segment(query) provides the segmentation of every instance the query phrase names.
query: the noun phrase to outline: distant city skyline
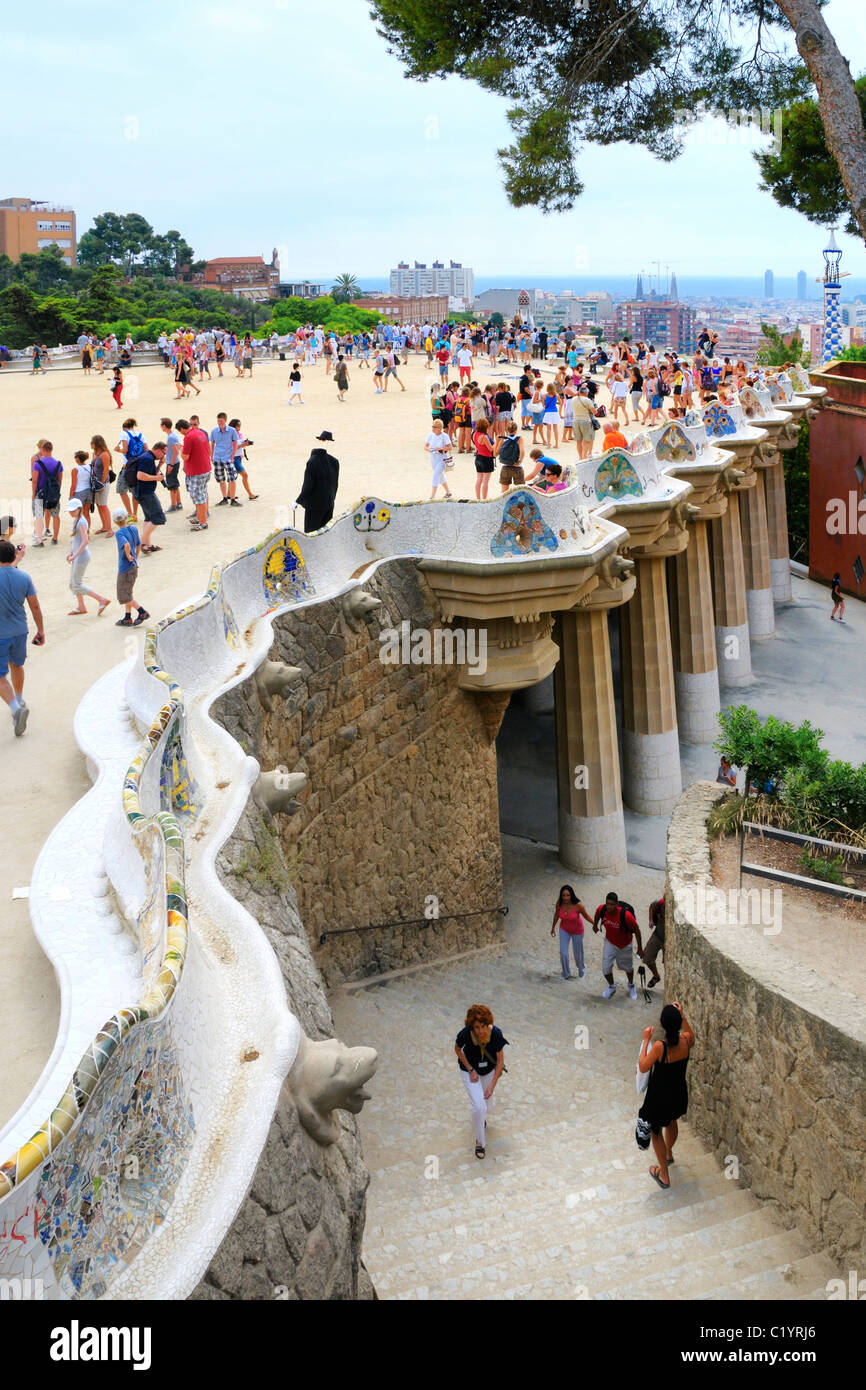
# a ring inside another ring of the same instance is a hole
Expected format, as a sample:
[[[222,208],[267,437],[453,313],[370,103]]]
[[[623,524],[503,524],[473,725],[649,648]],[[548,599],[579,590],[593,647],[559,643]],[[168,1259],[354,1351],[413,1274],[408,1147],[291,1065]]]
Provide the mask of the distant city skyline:
[[[759,172],[742,130],[707,121],[694,127],[681,158],[667,165],[630,142],[584,149],[578,162],[586,191],[569,212],[548,215],[507,204],[495,151],[510,141],[505,102],[458,78],[420,83],[407,81],[364,7],[353,0],[333,0],[327,11],[262,0],[238,8],[223,0],[152,0],[148,7],[113,8],[109,24],[101,11],[45,0],[37,13],[15,6],[4,17],[4,88],[6,132],[2,195],[41,198],[76,209],[79,236],[102,211],[139,212],[158,230],[178,229],[201,259],[269,254],[277,245],[285,278],[321,280],[340,272],[385,279],[402,258],[454,257],[489,279],[577,272],[577,285],[619,273],[631,280],[658,259],[676,273],[681,289],[689,275],[754,276],[756,255],[766,265],[783,253],[793,273],[804,267],[810,281],[820,274],[824,231],[758,189]],[[178,140],[176,103],[156,97],[146,74],[161,82],[169,52],[177,58],[191,106],[206,97],[209,127],[192,143]],[[861,25],[862,0],[832,0],[823,12],[855,72],[866,69],[866,26]],[[69,99],[70,72],[111,75],[118,92],[94,120],[93,104]],[[359,81],[370,98],[363,119],[332,118],[322,107],[326,92],[359,94]],[[255,96],[228,106],[212,101],[215,81],[254,73]],[[866,277],[863,243],[839,231],[845,270]],[[287,76],[286,53],[304,54]],[[38,72],[39,101],[33,108],[33,84]]]

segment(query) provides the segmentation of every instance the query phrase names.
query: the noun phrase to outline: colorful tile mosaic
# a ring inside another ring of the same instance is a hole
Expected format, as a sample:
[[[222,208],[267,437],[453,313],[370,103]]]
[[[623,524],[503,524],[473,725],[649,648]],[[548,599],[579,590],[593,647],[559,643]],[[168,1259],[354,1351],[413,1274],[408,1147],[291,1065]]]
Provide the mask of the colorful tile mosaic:
[[[308,577],[306,564],[298,543],[291,537],[281,537],[266,553],[263,568],[263,583],[266,601],[271,604],[278,604],[314,595],[315,591]]]
[[[490,547],[491,554],[498,558],[534,553],[543,550],[553,551],[559,548],[557,537],[544,520],[537,503],[528,491],[518,490],[508,496],[505,503],[501,525],[491,540]]]
[[[241,650],[241,641],[240,634],[236,620],[221,587],[220,592],[220,604],[224,635],[229,646],[236,651]]]
[[[810,389],[811,383],[805,379],[803,375],[798,368],[790,368],[788,372],[788,376],[795,391],[805,391]]]
[[[170,728],[163,751],[160,772],[160,802],[162,811],[171,812],[182,818],[193,819],[198,813],[198,792],[191,774],[181,741],[180,720],[178,716]]]
[[[703,414],[703,422],[706,428],[708,436],[719,437],[737,434],[737,425],[727,410],[720,405],[716,404],[707,407]]]
[[[353,515],[353,523],[356,529],[364,532],[384,530],[390,523],[391,515],[389,506],[375,499],[367,499]]]
[[[765,412],[758,396],[752,388],[746,387],[739,390],[738,397],[739,403],[745,417],[749,419],[756,418],[763,418]]]
[[[136,1254],[167,1214],[194,1133],[194,1115],[184,1095],[181,1070],[165,1023],[143,1027],[105,1071],[75,1135],[59,1157],[44,1172],[34,1202],[36,1234],[48,1250],[58,1284],[70,1298],[99,1298],[106,1290],[110,1275]]]
[[[596,497],[600,501],[607,497],[618,498],[628,495],[643,496],[644,488],[627,452],[620,449],[615,449],[606,454],[602,459],[596,471],[594,482]]]
[[[775,405],[786,400],[785,394],[780,384],[775,380],[771,379],[767,381],[767,388],[772,403]]]
[[[697,456],[695,445],[678,424],[670,423],[660,436],[656,446],[656,455],[661,461],[679,464],[694,461]]]

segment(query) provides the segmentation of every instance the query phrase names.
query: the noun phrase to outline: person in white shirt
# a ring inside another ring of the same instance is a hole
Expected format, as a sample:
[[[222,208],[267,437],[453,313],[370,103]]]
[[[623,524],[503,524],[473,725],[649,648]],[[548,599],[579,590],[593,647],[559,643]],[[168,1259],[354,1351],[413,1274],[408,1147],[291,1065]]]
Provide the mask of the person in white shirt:
[[[629,383],[621,376],[619,369],[616,369],[610,381],[609,386],[612,404],[612,419],[616,418],[621,409],[624,423],[627,423],[627,409],[626,404]]]
[[[452,439],[445,431],[441,419],[435,419],[432,424],[432,429],[425,442],[425,449],[430,453],[432,469],[432,483],[431,500],[435,499],[438,487],[442,485],[446,498],[451,498],[452,494],[445,479],[445,466],[451,462]]]
[[[472,353],[468,346],[464,343],[457,352],[456,357],[459,373],[460,382],[471,380],[472,362]]]

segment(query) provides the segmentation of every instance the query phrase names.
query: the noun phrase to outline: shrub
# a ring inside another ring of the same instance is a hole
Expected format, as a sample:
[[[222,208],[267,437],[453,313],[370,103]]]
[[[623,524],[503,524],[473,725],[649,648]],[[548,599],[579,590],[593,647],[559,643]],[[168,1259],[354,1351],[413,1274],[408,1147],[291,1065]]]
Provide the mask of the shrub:
[[[843,860],[841,855],[837,855],[832,858],[810,853],[809,848],[804,848],[798,860],[799,867],[809,876],[817,878],[825,882],[840,885],[845,884],[845,876],[843,872]]]

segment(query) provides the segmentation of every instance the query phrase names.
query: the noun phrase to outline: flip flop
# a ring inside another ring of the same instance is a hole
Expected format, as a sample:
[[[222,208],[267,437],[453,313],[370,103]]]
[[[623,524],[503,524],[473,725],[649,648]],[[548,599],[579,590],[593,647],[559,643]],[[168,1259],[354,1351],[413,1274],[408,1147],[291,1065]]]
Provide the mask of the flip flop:
[[[86,610],[77,609],[68,611],[67,616],[81,616],[86,614]]]
[[[97,612],[97,616],[101,616],[110,604],[111,600],[105,600],[107,601],[99,606]]]
[[[670,1188],[670,1183],[665,1183],[661,1180],[659,1167],[655,1165],[649,1168],[650,1175],[662,1189],[667,1190]]]

